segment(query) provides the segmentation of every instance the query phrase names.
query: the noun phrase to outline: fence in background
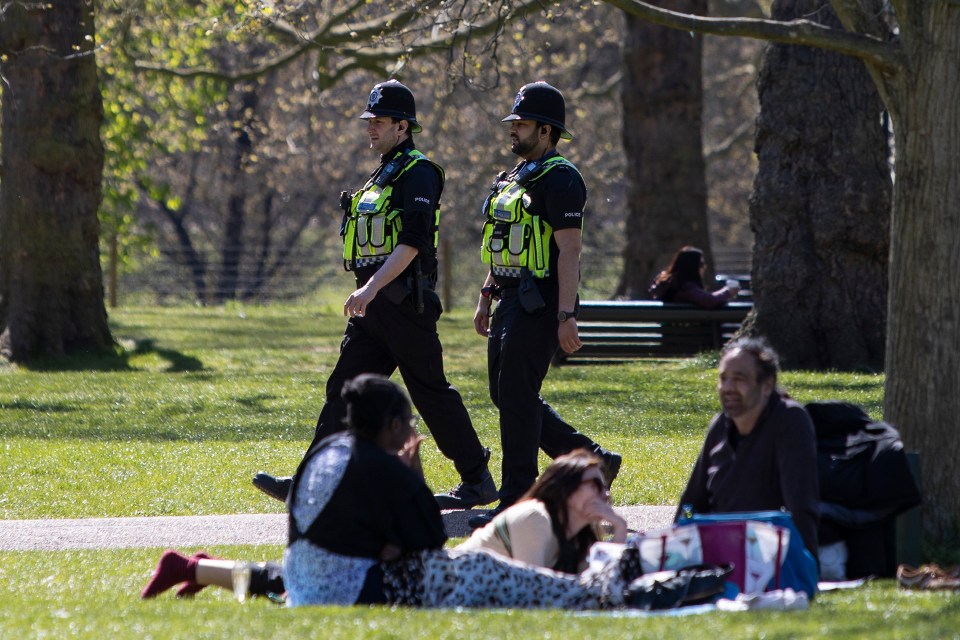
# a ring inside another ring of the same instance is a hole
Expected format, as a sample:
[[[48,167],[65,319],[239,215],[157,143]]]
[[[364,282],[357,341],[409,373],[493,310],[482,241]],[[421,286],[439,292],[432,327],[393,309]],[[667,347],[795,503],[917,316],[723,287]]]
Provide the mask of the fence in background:
[[[139,303],[156,304],[170,304],[199,301],[201,290],[207,303],[230,300],[255,303],[295,300],[311,294],[324,287],[348,287],[352,276],[344,271],[338,247],[331,246],[320,250],[296,250],[290,252],[283,264],[269,270],[256,268],[252,261],[242,259],[235,273],[225,270],[218,251],[203,256],[202,265],[189,265],[182,255],[170,251],[164,256],[150,259],[133,272],[120,275],[117,280],[116,298],[118,305]],[[474,251],[447,250],[447,258],[442,259],[438,287],[446,306],[473,306],[476,301],[476,292],[485,275],[485,270]],[[615,290],[622,270],[622,259],[619,252],[615,255],[587,246],[583,251],[581,295],[584,299],[609,299]],[[742,249],[714,249],[715,273],[750,276],[750,252]]]

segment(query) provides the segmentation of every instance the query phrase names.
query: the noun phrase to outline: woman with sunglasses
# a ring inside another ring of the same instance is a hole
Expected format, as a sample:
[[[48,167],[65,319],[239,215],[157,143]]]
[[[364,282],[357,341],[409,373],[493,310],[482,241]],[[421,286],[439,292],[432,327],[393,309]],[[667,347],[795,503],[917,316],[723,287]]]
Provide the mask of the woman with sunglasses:
[[[628,523],[612,508],[600,458],[585,450],[580,449],[556,458],[519,501],[496,516],[492,522],[477,531],[457,548],[490,551],[530,564],[568,573],[578,573],[585,568],[587,555],[592,544],[602,537],[602,522],[612,526],[612,542],[624,542]]]

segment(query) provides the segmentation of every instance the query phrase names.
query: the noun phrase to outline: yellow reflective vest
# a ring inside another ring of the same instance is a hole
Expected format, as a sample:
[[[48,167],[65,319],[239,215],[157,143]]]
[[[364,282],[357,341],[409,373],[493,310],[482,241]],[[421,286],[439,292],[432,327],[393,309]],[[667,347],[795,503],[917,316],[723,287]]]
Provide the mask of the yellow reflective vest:
[[[520,277],[523,268],[529,269],[535,278],[549,277],[550,253],[550,242],[553,231],[548,221],[540,216],[531,214],[528,209],[531,201],[526,190],[557,166],[568,166],[577,171],[576,166],[557,154],[542,162],[528,162],[516,171],[495,183],[492,193],[484,203],[485,220],[481,250],[481,260],[490,266],[493,274],[508,277]]]
[[[346,270],[383,263],[396,247],[398,234],[402,229],[401,209],[402,203],[393,203],[394,185],[399,178],[419,162],[427,162],[438,171],[442,191],[444,179],[444,170],[416,149],[408,149],[389,161],[379,173],[369,179],[363,188],[353,194],[341,230],[344,243],[343,257]],[[438,197],[433,223],[433,247],[437,248],[440,210]]]

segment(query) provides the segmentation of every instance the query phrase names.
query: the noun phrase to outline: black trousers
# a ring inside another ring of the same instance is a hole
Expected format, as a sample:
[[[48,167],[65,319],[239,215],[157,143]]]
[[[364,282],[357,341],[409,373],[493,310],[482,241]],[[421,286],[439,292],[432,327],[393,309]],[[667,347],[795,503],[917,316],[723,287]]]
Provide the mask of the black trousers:
[[[340,396],[343,385],[349,380],[363,373],[375,373],[390,376],[395,370],[399,371],[414,406],[430,432],[442,454],[453,462],[462,479],[467,482],[477,482],[487,467],[489,452],[480,442],[459,393],[446,379],[443,367],[442,348],[436,328],[437,321],[442,311],[439,299],[433,291],[424,291],[424,313],[418,314],[410,297],[395,304],[379,293],[368,306],[364,317],[349,319],[345,332],[338,361],[326,384],[326,400],[319,417],[312,446],[328,435],[345,429],[346,407]]]
[[[551,459],[581,447],[601,456],[607,451],[565,422],[555,410],[539,395],[552,358],[559,346],[556,304],[549,304],[532,315],[523,309],[516,295],[500,300],[491,321],[488,343],[488,375],[490,396],[499,410],[501,440],[503,453],[500,498],[504,504],[512,504],[532,485],[538,475],[538,449],[542,449]]]

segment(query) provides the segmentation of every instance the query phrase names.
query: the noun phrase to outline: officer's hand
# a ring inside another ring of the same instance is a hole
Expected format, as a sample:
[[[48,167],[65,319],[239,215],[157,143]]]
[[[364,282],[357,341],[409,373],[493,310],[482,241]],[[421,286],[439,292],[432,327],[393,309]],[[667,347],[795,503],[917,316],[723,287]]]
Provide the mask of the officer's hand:
[[[476,332],[483,337],[488,337],[489,329],[490,308],[489,303],[485,305],[481,301],[478,305],[474,318],[474,324]]]
[[[376,295],[376,291],[367,285],[365,285],[352,293],[345,302],[343,314],[347,317],[363,317],[367,310],[369,303],[373,300]]]
[[[575,318],[570,318],[559,324],[558,332],[559,344],[565,353],[573,353],[580,349],[582,344],[579,338],[577,324]]]

